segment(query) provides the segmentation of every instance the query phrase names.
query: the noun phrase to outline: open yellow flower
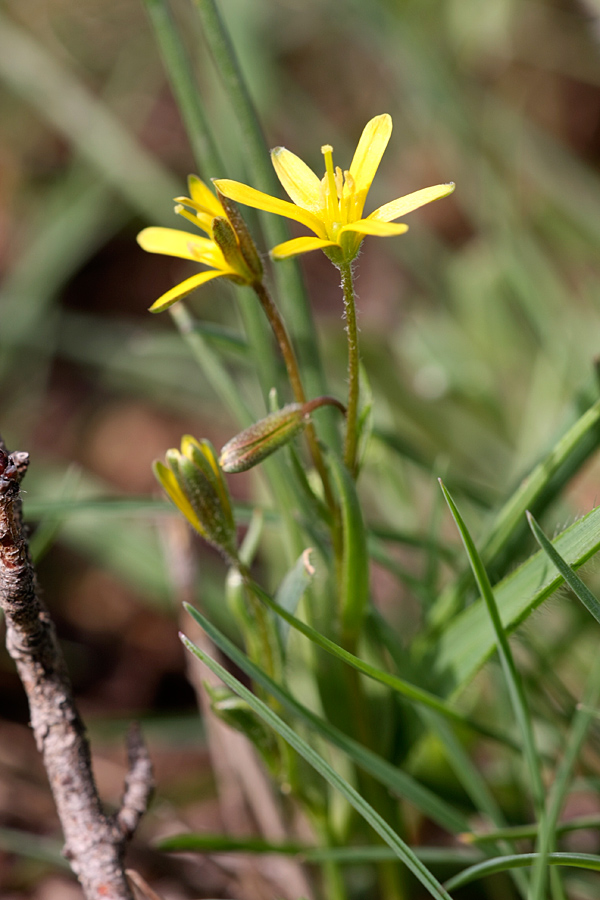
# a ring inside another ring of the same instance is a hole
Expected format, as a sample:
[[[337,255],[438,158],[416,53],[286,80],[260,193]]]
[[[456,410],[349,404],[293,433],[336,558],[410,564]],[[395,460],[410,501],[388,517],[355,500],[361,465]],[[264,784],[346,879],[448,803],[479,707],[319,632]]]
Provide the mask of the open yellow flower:
[[[392,119],[387,113],[370,119],[363,131],[349,169],[344,172],[333,164],[333,149],[329,144],[322,147],[326,169],[322,180],[299,157],[282,147],[275,148],[271,153],[272,162],[280,182],[293,202],[284,201],[237,182],[229,180],[215,180],[215,184],[221,194],[241,203],[295,220],[306,225],[316,237],[299,237],[276,246],[270,253],[275,259],[283,259],[321,248],[335,262],[349,263],[357,254],[365,235],[387,236],[402,234],[409,228],[404,223],[393,224],[394,220],[428,203],[449,195],[454,189],[454,183],[437,185],[414,192],[382,206],[363,219],[363,214],[366,198],[392,132]]]
[[[207,237],[200,236],[184,231],[162,227],[149,227],[142,230],[137,237],[138,244],[146,251],[190,260],[206,265],[208,269],[188,278],[165,293],[152,304],[150,311],[156,313],[163,311],[205,283],[216,278],[225,277],[239,284],[251,284],[255,278],[239,244],[239,240],[222,203],[206,185],[196,176],[190,176],[188,182],[190,197],[176,197],[175,212],[186,218],[206,233]]]

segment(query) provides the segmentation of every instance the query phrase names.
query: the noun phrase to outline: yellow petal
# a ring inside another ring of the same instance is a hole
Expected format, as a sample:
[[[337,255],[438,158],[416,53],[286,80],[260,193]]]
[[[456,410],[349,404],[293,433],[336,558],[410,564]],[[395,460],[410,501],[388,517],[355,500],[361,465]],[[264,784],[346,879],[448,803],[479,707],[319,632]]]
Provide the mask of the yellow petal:
[[[370,214],[369,219],[373,219],[385,222],[390,222],[413,211],[414,210],[426,204],[445,197],[452,193],[455,188],[455,183],[447,183],[434,186],[414,192],[384,205]]]
[[[382,114],[370,120],[365,127],[362,134],[355,152],[349,171],[354,181],[356,195],[360,204],[356,210],[356,215],[360,217],[368,191],[378,168],[392,132],[392,118],[387,114]]]
[[[186,259],[199,260],[202,256],[214,254],[215,245],[212,240],[180,230],[158,227],[148,227],[140,232],[137,237],[138,244],[148,252],[168,255]]]
[[[271,159],[278,178],[288,195],[294,203],[303,208],[316,213],[320,207],[320,180],[310,167],[300,158],[283,147],[278,147],[271,151]]]
[[[309,252],[316,249],[321,249],[331,246],[337,246],[336,242],[310,237],[300,237],[285,242],[274,247],[270,252],[271,258],[281,260],[293,257],[297,255]]]
[[[390,236],[403,234],[408,230],[408,226],[403,223],[398,224],[394,224],[367,218],[349,224],[342,227],[339,233],[342,234],[346,232],[354,232],[365,235],[386,236]]]
[[[162,487],[176,507],[179,509],[192,525],[200,534],[204,534],[204,530],[190,503],[185,496],[178,483],[173,472],[162,463],[160,461],[156,461],[153,466],[155,475],[160,483]]]
[[[238,182],[227,179],[217,179],[214,184],[222,194],[233,200],[249,206],[277,214],[300,222],[305,225],[319,236],[326,238],[326,230],[320,219],[310,212],[290,202],[281,200]]]
[[[228,271],[216,270],[212,269],[188,278],[164,294],[155,301],[149,309],[150,312],[155,313],[162,312],[187,295],[205,283],[213,279],[227,275]]]
[[[200,179],[197,176],[191,175],[188,178],[188,185],[191,198],[204,209],[213,216],[221,216],[225,215],[222,205],[211,189]]]

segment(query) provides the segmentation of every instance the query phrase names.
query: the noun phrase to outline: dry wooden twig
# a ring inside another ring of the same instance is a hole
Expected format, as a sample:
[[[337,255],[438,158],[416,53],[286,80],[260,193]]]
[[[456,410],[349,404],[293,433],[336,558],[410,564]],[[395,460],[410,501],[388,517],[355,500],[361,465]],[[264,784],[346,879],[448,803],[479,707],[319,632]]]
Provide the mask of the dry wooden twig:
[[[93,777],[90,750],[83,723],[76,708],[70,681],[51,617],[39,594],[21,518],[20,482],[26,471],[29,459],[27,453],[8,453],[0,437],[0,603],[6,619],[6,646],[15,663],[28,697],[31,723],[38,748],[42,756],[65,837],[65,854],[80,882],[87,900],[133,900],[123,861],[125,848],[147,806],[153,786],[152,769],[148,753],[137,727],[132,728],[128,736],[129,769],[120,810],[112,817],[104,813]]]

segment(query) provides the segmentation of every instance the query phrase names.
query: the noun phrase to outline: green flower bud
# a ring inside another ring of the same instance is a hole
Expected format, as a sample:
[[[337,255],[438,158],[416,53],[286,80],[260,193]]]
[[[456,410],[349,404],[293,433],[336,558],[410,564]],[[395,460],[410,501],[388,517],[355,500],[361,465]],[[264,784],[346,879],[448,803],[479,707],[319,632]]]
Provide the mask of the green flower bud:
[[[321,406],[333,405],[345,414],[345,406],[333,397],[322,396],[305,403],[291,403],[275,411],[238,434],[223,447],[218,462],[225,473],[238,473],[250,469],[291,440],[304,429],[312,412]]]
[[[199,441],[187,434],[181,440],[181,451],[172,448],[166,452],[166,465],[157,461],[154,465],[154,472],[159,482],[171,500],[200,535],[223,553],[230,562],[237,562],[236,530],[229,492],[212,445],[207,440]]]
[[[219,461],[224,472],[237,473],[250,469],[281,447],[289,442],[302,431],[308,421],[310,409],[305,408],[310,404],[291,403],[263,418],[235,436],[222,448]]]
[[[245,222],[234,202],[220,193],[217,188],[217,197],[225,212],[238,241],[241,253],[245,261],[252,273],[256,281],[262,281],[263,275],[263,266],[257,248]]]
[[[228,220],[223,217],[215,217],[212,222],[212,233],[213,239],[221,251],[226,262],[237,274],[229,276],[232,280],[237,281],[241,284],[252,284],[255,280],[254,274],[250,269],[241,251],[234,229]]]

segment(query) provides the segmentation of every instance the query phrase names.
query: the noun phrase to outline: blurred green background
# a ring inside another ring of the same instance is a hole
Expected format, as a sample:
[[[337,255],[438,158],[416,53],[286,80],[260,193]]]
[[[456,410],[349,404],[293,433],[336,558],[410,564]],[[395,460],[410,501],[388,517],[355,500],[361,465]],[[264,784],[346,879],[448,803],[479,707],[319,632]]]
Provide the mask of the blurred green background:
[[[395,435],[396,449],[375,440],[362,485],[367,507],[376,520],[401,528],[425,526],[437,490],[431,472],[446,471],[474,522],[522,477],[597,390],[596,360],[600,347],[600,5],[597,0],[225,0],[221,5],[270,146],[286,145],[319,171],[322,143],[334,145],[336,163],[346,167],[366,120],[389,111],[395,128],[367,208],[430,184],[452,180],[458,185],[454,196],[412,215],[403,238],[364,241],[357,283],[363,358],[373,390],[377,428]],[[152,838],[177,828],[218,828],[218,813],[202,735],[179,641],[177,592],[164,560],[170,512],[158,495],[149,465],[188,432],[220,446],[237,430],[176,332],[169,315],[151,317],[146,309],[157,296],[190,273],[186,262],[143,254],[134,238],[144,224],[178,225],[171,203],[196,165],[168,85],[144,6],[134,0],[6,0],[0,11],[0,431],[9,447],[32,454],[24,497],[45,596],[56,618],[84,715],[91,728],[102,796],[117,803],[124,773],[121,737],[130,716],[143,718],[157,764],[159,795],[134,848],[134,862],[167,897],[251,896],[237,872],[211,861],[185,867],[148,849]],[[56,838],[55,815],[29,730],[25,699],[6,653],[0,657],[0,825]],[[214,70],[192,4],[179,1],[171,6],[194,63],[198,84],[228,177],[246,180],[244,142]],[[338,275],[321,254],[301,259],[331,391],[344,396],[345,343]],[[226,287],[205,286],[189,303],[195,314],[215,327],[209,339],[262,413],[243,342],[239,313]],[[0,854],[0,891],[5,898],[78,897],[77,888],[55,866],[14,855],[6,831]],[[551,515],[562,526],[597,504],[597,465],[592,458]],[[200,601],[223,625],[221,561],[198,543]],[[374,571],[374,595],[410,633],[417,602],[382,570]],[[230,482],[239,501],[249,500],[254,482],[242,476]]]

